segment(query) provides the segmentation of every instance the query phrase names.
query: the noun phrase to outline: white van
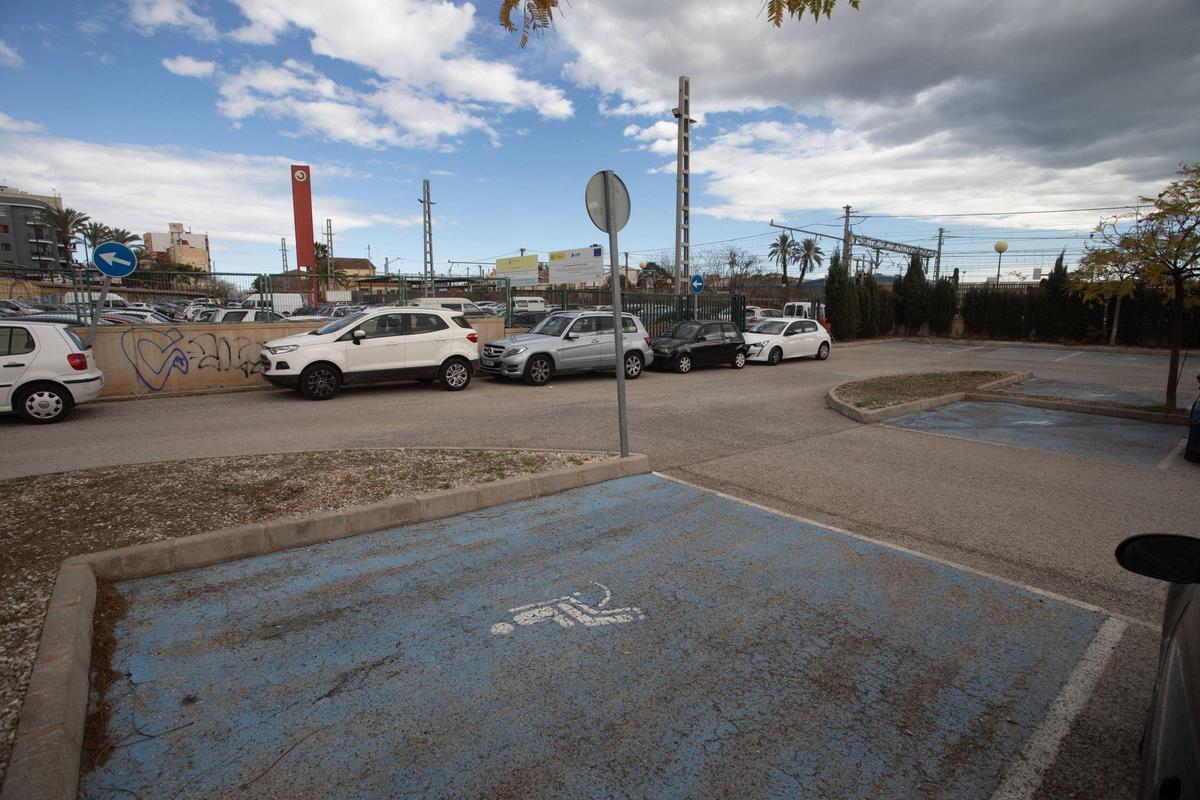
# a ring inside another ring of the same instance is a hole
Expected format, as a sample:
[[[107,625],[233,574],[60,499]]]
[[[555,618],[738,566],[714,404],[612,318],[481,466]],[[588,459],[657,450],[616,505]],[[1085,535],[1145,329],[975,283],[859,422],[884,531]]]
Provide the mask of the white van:
[[[514,296],[512,299],[513,311],[514,313],[522,311],[545,311],[549,310],[545,301],[542,297],[528,296]]]
[[[784,305],[783,316],[788,317],[795,317],[809,319],[813,318],[812,302],[789,302]]]
[[[303,297],[300,293],[277,293],[270,294],[248,294],[241,303],[242,308],[251,308],[268,309],[273,307],[274,311],[288,316],[305,305]]]
[[[442,308],[458,312],[469,318],[476,317],[489,316],[488,312],[481,309],[472,302],[463,298],[447,297],[421,298],[409,301],[408,306],[424,308]]]

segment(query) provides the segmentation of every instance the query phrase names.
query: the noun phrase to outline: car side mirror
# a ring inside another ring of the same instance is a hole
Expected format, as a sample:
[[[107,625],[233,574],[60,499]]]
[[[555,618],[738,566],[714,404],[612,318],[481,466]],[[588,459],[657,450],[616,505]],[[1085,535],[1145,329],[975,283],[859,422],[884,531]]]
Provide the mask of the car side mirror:
[[[577,340],[580,335],[572,331],[566,333],[565,338],[569,340]]]
[[[1177,583],[1200,583],[1200,539],[1188,536],[1160,533],[1149,533],[1132,536],[1126,539],[1117,547],[1115,555],[1119,564],[1126,570],[1155,579]]]
[[[366,338],[366,332],[361,329],[355,329],[352,334],[353,343],[357,345],[361,344],[362,339]]]

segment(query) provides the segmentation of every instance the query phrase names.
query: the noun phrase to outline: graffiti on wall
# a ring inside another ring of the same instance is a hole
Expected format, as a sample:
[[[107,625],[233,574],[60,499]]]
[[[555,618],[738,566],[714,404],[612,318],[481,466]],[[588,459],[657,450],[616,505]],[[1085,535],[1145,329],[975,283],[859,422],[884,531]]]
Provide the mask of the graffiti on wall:
[[[173,375],[187,375],[193,370],[213,370],[219,373],[240,373],[244,379],[260,371],[259,358],[260,343],[245,337],[228,337],[215,333],[201,333],[189,339],[177,328],[162,330],[138,327],[122,332],[121,349],[140,383],[151,392],[160,392],[167,388]]]

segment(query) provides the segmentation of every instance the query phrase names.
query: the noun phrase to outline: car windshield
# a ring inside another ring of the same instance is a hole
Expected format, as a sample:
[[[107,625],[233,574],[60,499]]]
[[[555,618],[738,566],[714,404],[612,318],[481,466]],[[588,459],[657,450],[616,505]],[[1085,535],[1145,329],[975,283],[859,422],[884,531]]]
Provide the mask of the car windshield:
[[[529,331],[532,334],[537,334],[557,337],[562,335],[573,321],[573,317],[565,316],[555,315],[546,317]]]
[[[677,325],[668,333],[669,338],[682,339],[695,339],[700,327],[697,323],[685,322]]]
[[[312,335],[320,335],[334,333],[351,327],[367,315],[363,311],[352,315],[343,317],[336,320],[313,332]]]
[[[752,333],[758,333],[772,335],[777,335],[782,333],[786,327],[786,323],[772,320],[758,323],[749,331]]]

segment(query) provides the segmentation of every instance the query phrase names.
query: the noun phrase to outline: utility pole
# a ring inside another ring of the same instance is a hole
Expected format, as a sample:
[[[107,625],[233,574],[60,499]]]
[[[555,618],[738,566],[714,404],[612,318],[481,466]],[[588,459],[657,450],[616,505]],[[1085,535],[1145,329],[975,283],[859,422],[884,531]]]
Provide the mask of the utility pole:
[[[372,260],[371,259],[371,247],[368,243],[367,247],[368,255],[368,261]]]
[[[425,277],[425,296],[429,297],[434,294],[433,287],[434,280],[433,263],[433,249],[431,207],[434,203],[430,199],[430,179],[423,179],[423,197],[420,201],[423,207],[424,243],[424,262],[423,269]]]
[[[327,218],[326,223],[327,256],[326,261],[326,291],[329,291],[330,279],[333,273],[334,258],[333,251],[333,241],[334,237],[332,229],[331,219]]]
[[[847,204],[844,208],[844,227],[843,244],[842,263],[849,268],[851,263],[853,237],[850,225],[850,220],[851,206]]]
[[[934,278],[935,282],[940,278],[940,270],[944,233],[944,228],[938,228],[938,240],[934,266]]]
[[[686,76],[679,76],[678,106],[672,110],[677,123],[676,229],[675,252],[676,294],[683,294],[685,283],[690,279],[690,125],[696,121],[690,118],[690,79]]]
[[[281,251],[280,249],[282,260],[282,271],[286,273],[288,265],[286,238],[281,238]]]

